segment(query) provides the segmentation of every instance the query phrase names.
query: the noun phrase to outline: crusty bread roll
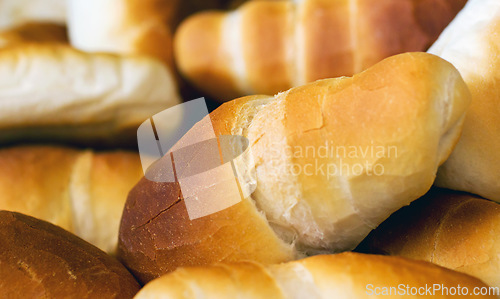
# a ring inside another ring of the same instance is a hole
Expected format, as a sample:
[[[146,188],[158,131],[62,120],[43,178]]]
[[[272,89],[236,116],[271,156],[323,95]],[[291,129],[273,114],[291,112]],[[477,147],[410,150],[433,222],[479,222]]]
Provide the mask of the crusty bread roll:
[[[46,222],[22,214],[0,210],[0,297],[5,298],[125,298],[132,298],[139,289],[139,285],[130,273],[117,261],[94,246],[58,227]]]
[[[470,0],[464,9],[443,33],[429,51],[449,61],[457,67],[467,84],[472,94],[472,103],[467,113],[462,136],[456,148],[450,158],[439,170],[436,182],[438,186],[477,194],[489,199],[500,202],[500,86],[500,0]]]
[[[52,23],[30,22],[13,28],[1,31],[0,32],[0,47],[10,46],[25,43],[68,43],[67,30],[65,26]]]
[[[66,24],[66,0],[0,0],[0,28],[3,29],[14,27],[16,27],[25,23],[34,21],[61,24]]]
[[[0,141],[25,140],[29,138],[47,138],[67,141],[72,140],[82,143],[98,140],[110,142],[136,141],[136,130],[141,123],[153,115],[180,102],[172,76],[168,69],[156,60],[142,56],[123,56],[104,54],[92,54],[80,52],[67,45],[55,44],[27,44],[0,49]],[[179,120],[173,118],[170,124],[174,127]],[[133,134],[120,134],[129,131]]]
[[[429,0],[425,1],[409,0],[340,0],[336,1],[322,0],[305,0],[301,1],[249,1],[233,12],[227,13],[210,11],[198,14],[185,21],[177,31],[174,43],[176,61],[181,72],[200,89],[219,100],[228,100],[238,96],[260,93],[272,94],[319,79],[354,75],[386,57],[404,52],[426,50],[463,6],[467,0]]]
[[[294,299],[312,298],[316,299],[347,298],[420,298],[434,295],[433,298],[454,298],[449,292],[433,290],[434,287],[455,289],[459,286],[471,295],[473,291],[488,291],[487,286],[478,279],[427,263],[400,258],[350,253],[318,256],[278,265],[266,266],[252,262],[243,262],[231,264],[222,264],[205,267],[181,268],[149,283],[136,295],[135,299],[143,299],[162,298],[167,299],[194,298],[261,298]],[[381,295],[385,290],[391,295]],[[496,298],[493,294],[484,298]]]
[[[428,261],[449,268],[475,276],[492,286],[500,287],[500,206],[496,203],[465,193],[461,193],[440,189],[435,189],[422,198],[397,212],[388,219],[369,235],[360,247],[365,251],[395,255]]]
[[[125,54],[141,54],[153,56],[172,66],[172,22],[181,1],[177,0],[109,0],[105,1],[99,0],[68,0],[68,26],[72,45],[81,50],[89,52],[105,52]]]
[[[267,263],[282,262],[303,255],[352,249],[374,228],[395,211],[426,193],[433,183],[438,166],[447,158],[459,136],[464,114],[470,99],[469,90],[454,67],[440,58],[424,53],[408,53],[388,58],[359,75],[320,81],[289,90],[274,97],[264,96],[247,97],[224,104],[209,116],[216,135],[240,135],[248,138],[254,164],[244,159],[234,165],[240,174],[254,167],[239,188],[245,192],[257,185],[251,197],[235,199],[240,202],[224,210],[201,218],[190,220],[180,186],[176,183],[156,182],[143,178],[130,193],[125,207],[120,229],[119,256],[143,283],[180,266],[249,259]],[[175,159],[177,176],[195,171],[206,158],[201,150],[184,165]],[[201,122],[180,140],[194,140],[206,133],[205,122]],[[171,169],[172,158],[168,155],[153,166],[158,173]]]
[[[0,209],[21,212],[48,221],[76,234],[91,243],[108,252],[114,252],[117,241],[120,219],[127,194],[143,174],[138,154],[130,152],[118,152],[94,153],[88,150],[73,150],[68,148],[43,146],[18,146],[18,147],[0,149]]]

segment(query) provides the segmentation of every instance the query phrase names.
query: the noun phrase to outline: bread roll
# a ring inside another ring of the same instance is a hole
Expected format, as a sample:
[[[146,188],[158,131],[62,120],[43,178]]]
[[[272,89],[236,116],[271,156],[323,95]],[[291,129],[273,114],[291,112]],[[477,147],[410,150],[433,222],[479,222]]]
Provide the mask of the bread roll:
[[[9,46],[26,43],[68,43],[67,32],[65,26],[51,23],[30,22],[4,31],[0,31],[0,47],[4,47]]]
[[[436,185],[457,190],[470,192],[495,201],[500,202],[500,157],[500,100],[500,30],[500,1],[494,0],[470,0],[464,9],[443,33],[439,39],[428,52],[438,55],[454,64],[460,72],[467,84],[472,94],[472,103],[468,111],[462,136],[456,148],[448,161],[439,169]]]
[[[115,252],[120,219],[128,192],[143,174],[138,154],[130,152],[117,152],[94,153],[89,150],[75,150],[61,147],[39,146],[20,146],[0,149],[0,209],[24,213],[50,222],[76,234],[91,243],[108,252]]]
[[[492,286],[500,287],[500,206],[496,203],[468,194],[450,191],[443,189],[435,189],[419,200],[397,212],[372,232],[362,246],[365,251],[396,255],[428,261],[448,268],[475,276]]]
[[[182,74],[203,91],[221,101],[249,94],[272,94],[319,79],[347,76],[360,72],[385,58],[399,53],[413,51],[424,51],[436,40],[440,33],[464,5],[467,0],[380,0],[376,1],[364,0],[306,0],[302,1],[249,1],[233,12],[205,12],[195,15],[184,22],[176,33],[174,45],[177,64]]]
[[[141,54],[155,57],[168,64],[173,66],[172,55],[172,23],[180,2],[179,0],[109,0],[105,1],[99,0],[68,0],[68,23],[71,42],[74,47],[83,51],[92,52],[106,52],[124,54]]]
[[[39,22],[46,22],[58,24],[66,24],[66,0],[0,0],[0,29],[5,29],[15,27],[32,21]]]
[[[133,277],[120,263],[97,248],[77,237],[58,227],[44,221],[20,214],[6,211],[0,211],[0,297],[7,298],[132,298],[139,289],[139,285]]]
[[[156,60],[141,56],[122,56],[103,54],[90,54],[81,52],[66,45],[56,44],[27,44],[0,49],[0,142],[33,139],[75,140],[84,144],[96,140],[109,143],[118,142],[136,142],[136,130],[141,123],[156,113],[180,102],[172,77],[168,69]],[[171,122],[173,128],[179,120],[173,118]],[[133,134],[120,134],[129,131]]]
[[[252,184],[257,186],[251,197],[235,199],[238,203],[222,211],[201,218],[190,220],[185,200],[194,201],[196,196],[184,198],[179,183],[154,182],[144,178],[130,192],[120,226],[119,251],[121,258],[143,283],[180,266],[198,266],[215,262],[248,259],[268,263],[283,262],[303,255],[352,249],[373,229],[395,211],[426,193],[433,183],[438,166],[447,158],[459,136],[461,126],[470,96],[465,84],[451,64],[435,56],[424,53],[409,53],[392,57],[353,77],[324,80],[289,90],[274,97],[256,96],[238,99],[223,105],[209,116],[216,135],[240,135],[248,138],[254,164],[244,159],[234,165],[238,174],[254,168],[239,187],[247,192]],[[182,165],[182,160],[174,160],[177,176],[196,170],[207,158],[202,150],[190,156],[188,165]],[[201,137],[207,131],[202,121],[185,135],[179,143]],[[172,168],[172,158],[168,155],[153,168],[160,173]],[[220,194],[220,200],[229,200]]]
[[[317,256],[298,261],[278,265],[266,266],[251,262],[242,262],[228,265],[222,264],[205,267],[181,268],[172,273],[161,277],[149,283],[136,295],[135,299],[165,298],[193,298],[260,298],[293,299],[312,298],[316,299],[345,298],[420,298],[434,295],[433,298],[452,298],[451,292],[432,290],[433,287],[447,288],[456,290],[458,286],[469,293],[480,290],[487,291],[487,286],[478,279],[426,263],[401,258],[349,253],[345,254]],[[391,296],[382,295],[385,288]],[[497,298],[491,294],[485,298]]]

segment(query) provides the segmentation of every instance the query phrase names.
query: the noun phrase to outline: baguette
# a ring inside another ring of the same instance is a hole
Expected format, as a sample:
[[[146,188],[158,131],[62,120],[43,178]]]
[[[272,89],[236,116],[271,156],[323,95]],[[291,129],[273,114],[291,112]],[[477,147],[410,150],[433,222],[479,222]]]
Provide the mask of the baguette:
[[[176,33],[174,44],[174,52],[179,69],[183,75],[204,92],[219,100],[226,100],[249,94],[272,94],[319,79],[353,75],[392,55],[412,51],[424,51],[436,40],[440,33],[464,5],[467,0],[433,0],[427,1],[405,0],[380,0],[376,1],[360,0],[306,0],[302,1],[249,1],[233,12],[227,13],[216,11],[200,13],[184,21]]]
[[[0,142],[24,141],[31,139],[75,141],[86,144],[102,141],[110,143],[129,142],[134,141],[137,128],[142,122],[155,114],[180,102],[172,76],[168,69],[156,60],[141,56],[121,56],[106,54],[92,54],[84,53],[62,44],[25,44],[16,46],[0,49]],[[179,120],[173,118],[170,123],[173,128]]]
[[[420,298],[434,295],[433,298],[452,298],[451,292],[443,289],[455,289],[459,286],[471,295],[473,291],[487,290],[487,286],[478,279],[427,263],[409,260],[403,258],[345,253],[343,254],[318,256],[278,265],[266,266],[252,262],[243,262],[226,265],[222,264],[205,267],[181,268],[172,273],[161,277],[149,283],[136,295],[136,299],[162,298],[167,299],[194,298],[262,298],[293,299],[312,298],[316,299],[345,298]],[[430,291],[438,285],[442,290]],[[496,298],[493,294],[483,298]],[[393,296],[383,296],[384,288],[386,293]]]
[[[90,244],[60,228],[44,221],[14,212],[0,211],[0,297],[5,298],[126,298],[131,298],[139,291],[139,285],[130,273],[116,260]]]
[[[75,150],[62,147],[40,146],[20,146],[0,149],[0,194],[0,209],[20,212],[55,224],[77,235],[105,251],[113,253],[116,248],[120,218],[128,192],[143,174],[138,154],[129,152],[118,152],[94,153],[89,150]]]
[[[500,206],[496,203],[465,193],[454,192],[443,189],[435,189],[422,198],[394,214],[378,228],[372,232],[360,247],[364,251],[396,255],[432,262],[438,265],[475,276],[492,286],[500,287],[500,276],[498,275],[500,267]]]
[[[483,197],[500,202],[500,132],[500,83],[500,1],[494,0],[470,0],[464,9],[443,33],[429,51],[451,62],[460,72],[472,93],[472,103],[467,113],[462,136],[449,160],[440,168],[436,181],[436,186],[477,194]]]
[[[438,166],[446,160],[458,138],[470,95],[465,84],[451,64],[433,55],[422,53],[410,53],[390,57],[355,77],[323,80],[290,90],[274,97],[254,96],[238,99],[221,106],[209,116],[216,135],[239,135],[248,138],[253,159],[244,159],[234,165],[238,174],[254,168],[239,186],[243,194],[250,194],[252,184],[257,189],[249,197],[228,199],[221,194],[216,198],[237,203],[224,210],[191,220],[187,210],[187,202],[196,202],[197,196],[184,198],[179,183],[151,181],[144,177],[129,193],[120,228],[119,256],[143,283],[180,266],[197,266],[221,261],[254,260],[264,263],[278,263],[309,254],[351,250],[373,229],[395,211],[426,193],[433,183]],[[198,150],[184,166],[181,159],[175,161],[177,178],[200,168],[206,161],[206,152]],[[178,144],[198,139],[208,132],[204,122],[200,122],[180,140]],[[168,155],[153,166],[153,174],[172,169],[172,158]],[[226,178],[214,176],[210,181],[226,182]],[[350,147],[363,148],[364,155]],[[202,187],[196,184],[188,188],[195,189]]]

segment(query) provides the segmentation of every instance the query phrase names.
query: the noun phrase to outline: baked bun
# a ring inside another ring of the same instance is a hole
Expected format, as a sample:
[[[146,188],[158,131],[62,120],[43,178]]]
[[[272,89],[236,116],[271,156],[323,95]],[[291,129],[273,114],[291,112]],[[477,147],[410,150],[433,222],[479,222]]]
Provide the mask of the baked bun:
[[[499,274],[500,264],[500,205],[496,203],[465,193],[456,192],[443,189],[434,189],[430,193],[394,214],[371,233],[361,246],[364,251],[402,256],[432,262],[438,265],[475,276],[492,286],[500,287],[500,278]]]
[[[105,251],[112,253],[116,248],[120,220],[127,194],[143,174],[138,153],[119,151],[95,153],[89,150],[77,150],[63,147],[47,146],[18,146],[0,149],[0,209],[20,212],[55,224],[75,234]]]
[[[140,288],[138,283],[128,271],[116,260],[83,240],[58,227],[44,221],[17,213],[5,211],[0,211],[0,297],[5,298],[132,298]]]
[[[241,96],[253,94],[273,94],[320,79],[344,76],[351,76],[364,70],[385,58],[401,53],[415,51],[425,51],[437,38],[441,32],[463,6],[467,0],[376,0],[339,0],[335,1],[315,0],[297,1],[248,1],[233,12],[211,11],[196,14],[184,21],[176,32],[174,43],[174,53],[180,72],[202,91],[220,101],[225,101]]]
[[[460,71],[472,94],[472,102],[467,114],[461,138],[453,153],[445,164],[440,168],[436,181],[437,186],[473,193],[500,203],[500,83],[500,0],[470,0],[464,9],[443,33],[429,51],[449,61]]]
[[[476,278],[439,267],[429,263],[410,260],[404,258],[344,253],[345,254],[316,256],[301,260],[278,265],[266,266],[252,262],[243,262],[232,264],[222,264],[205,267],[181,268],[172,273],[161,277],[149,283],[137,294],[136,299],[169,298],[256,298],[298,299],[303,298],[327,299],[334,298],[364,298],[383,297],[384,290],[391,294],[388,298],[420,298],[433,295],[433,298],[451,298],[450,291],[431,291],[435,287],[454,289],[461,288],[462,292],[487,291],[487,286]],[[484,298],[497,298],[491,295]]]
[[[218,191],[235,183],[234,175],[224,176],[204,172],[203,178],[182,189],[178,183],[152,180],[172,171],[172,159],[169,154],[152,167],[150,179],[144,177],[129,194],[120,226],[119,256],[143,283],[181,266],[198,266],[222,261],[253,260],[265,263],[278,263],[309,254],[343,251],[355,248],[361,240],[392,213],[426,193],[432,185],[438,166],[446,160],[458,138],[470,95],[465,84],[451,64],[433,55],[422,53],[407,53],[388,58],[366,71],[351,78],[346,77],[319,81],[289,90],[274,97],[255,96],[238,99],[221,106],[206,119],[193,127],[174,148],[180,148],[187,142],[204,139],[209,132],[207,122],[214,126],[213,136],[238,135],[248,138],[250,154],[234,162],[235,172],[244,174],[238,185],[235,194]],[[186,174],[199,174],[211,152],[202,148],[195,148],[192,155],[174,159],[177,181],[183,184]],[[219,149],[215,146],[214,168],[227,160],[219,156]],[[219,148],[234,154],[244,144],[236,142],[230,148]],[[211,192],[217,194],[212,201],[197,200],[202,195]],[[188,195],[189,190],[206,190],[206,193]],[[202,216],[194,217],[192,211],[201,212]]]
[[[123,56],[107,54],[85,53],[61,44],[24,44],[0,50],[0,142],[35,140],[73,141],[81,144],[128,143],[136,143],[136,130],[141,123],[153,115],[180,102],[171,72],[161,63],[154,59],[142,56]],[[171,125],[174,129],[178,120],[172,117]]]

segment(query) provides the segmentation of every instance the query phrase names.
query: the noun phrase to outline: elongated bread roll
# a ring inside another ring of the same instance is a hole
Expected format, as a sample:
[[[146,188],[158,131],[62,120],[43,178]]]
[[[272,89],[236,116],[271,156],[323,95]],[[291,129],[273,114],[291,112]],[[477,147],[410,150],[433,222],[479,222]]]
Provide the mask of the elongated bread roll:
[[[351,298],[420,298],[428,296],[435,298],[452,298],[451,292],[457,292],[457,287],[471,295],[475,291],[488,291],[487,286],[478,279],[430,264],[401,258],[349,253],[318,256],[278,265],[266,266],[250,262],[242,262],[228,265],[222,264],[205,267],[182,268],[159,278],[149,283],[136,295],[136,299],[162,298],[166,299],[197,298],[243,298],[310,299]],[[492,293],[487,298],[496,298]],[[448,288],[447,294],[443,289]]]
[[[442,189],[436,189],[417,201],[397,212],[371,233],[361,246],[365,250],[373,252],[395,255],[432,262],[439,265],[475,276],[492,286],[500,287],[500,206],[496,203],[469,194],[450,191]]]
[[[135,141],[135,131],[142,122],[155,114],[180,102],[171,74],[165,66],[156,60],[141,56],[122,56],[103,54],[90,54],[81,52],[66,45],[56,44],[28,44],[0,49],[0,141],[23,140],[30,138],[39,139],[74,140],[81,143],[92,140],[102,140],[106,142]],[[170,122],[173,128],[179,120],[174,119]],[[132,130],[132,134],[119,134]]]
[[[130,193],[125,207],[120,229],[119,252],[121,258],[141,281],[145,282],[180,266],[209,264],[214,262],[247,259],[270,263],[286,261],[303,255],[352,249],[374,228],[395,211],[426,193],[433,183],[438,166],[446,160],[458,138],[470,95],[460,75],[452,65],[433,55],[422,53],[409,53],[392,57],[353,77],[323,80],[290,90],[274,97],[256,96],[238,99],[223,105],[209,116],[216,135],[241,135],[248,139],[252,159],[240,159],[234,166],[238,173],[250,173],[239,187],[245,195],[256,185],[256,190],[248,197],[225,198],[223,193],[215,197],[214,205],[227,201],[235,204],[226,209],[191,221],[187,208],[188,202],[197,208],[197,195],[184,197],[187,191],[200,189],[203,181],[181,189],[179,183],[155,182],[143,178]],[[207,159],[204,151],[198,150],[185,162],[174,159],[177,177],[196,171]],[[179,143],[204,137],[207,132],[206,122],[201,122],[182,138]],[[167,172],[172,168],[172,157],[168,155],[154,165],[156,173]],[[206,178],[211,181],[226,180],[229,185],[232,180],[214,175]],[[242,146],[236,142],[234,149]]]
[[[0,28],[3,29],[14,27],[33,21],[38,22],[46,22],[60,24],[66,24],[66,0],[0,0]]]
[[[5,298],[116,298],[132,298],[140,287],[132,275],[116,260],[92,245],[58,227],[44,221],[18,213],[4,211],[0,211],[0,297]]]
[[[240,96],[252,94],[272,94],[319,79],[347,76],[360,72],[385,58],[399,53],[413,51],[424,51],[436,40],[440,33],[464,5],[467,0],[429,0],[425,1],[409,0],[334,0],[304,0],[300,1],[250,1],[233,12],[205,12],[195,15],[184,22],[176,33],[174,44],[176,61],[180,71],[200,89],[219,100],[227,100]]]
[[[436,185],[451,189],[470,192],[500,202],[500,72],[500,1],[492,0],[470,0],[464,9],[443,33],[429,51],[449,61],[457,67],[467,84],[472,94],[472,103],[467,113],[462,136],[450,159],[439,169]]]
[[[93,153],[92,151],[83,151],[60,147],[38,146],[25,146],[0,149],[0,209],[21,212],[48,221],[76,234],[91,243],[108,252],[115,252],[120,219],[127,194],[143,173],[137,153],[121,152]]]

